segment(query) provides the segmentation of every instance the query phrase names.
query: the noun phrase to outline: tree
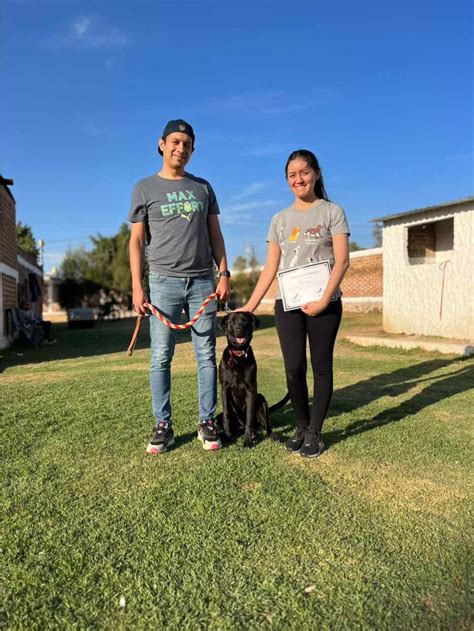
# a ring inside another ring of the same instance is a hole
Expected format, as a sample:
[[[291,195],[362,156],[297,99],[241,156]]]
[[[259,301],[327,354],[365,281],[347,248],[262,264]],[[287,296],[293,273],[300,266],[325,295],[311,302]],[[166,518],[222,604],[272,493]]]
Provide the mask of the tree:
[[[355,241],[351,241],[349,247],[349,251],[352,252],[359,251],[365,249],[364,247],[360,245]]]
[[[373,240],[374,247],[382,247],[383,241],[383,227],[381,223],[379,222],[375,222],[373,226],[372,232]]]
[[[83,246],[76,248],[70,248],[67,250],[59,270],[59,274],[63,280],[73,280],[78,282],[88,278],[89,274],[89,261],[90,253],[87,252]]]
[[[259,263],[254,251],[252,251],[249,261],[246,257],[239,255],[234,262],[233,267],[237,272],[232,280],[232,294],[234,301],[240,304],[243,304],[248,301],[258,280],[259,275],[258,266],[259,268]],[[250,272],[245,271],[250,268]]]
[[[240,255],[235,259],[233,266],[235,270],[239,272],[243,272],[247,267],[248,263],[246,258]]]
[[[36,245],[36,241],[34,237],[33,232],[30,226],[22,223],[21,221],[16,224],[16,233],[18,245],[26,252],[34,255],[37,260],[39,252]]]
[[[97,306],[103,299],[124,304],[128,302],[128,297],[131,293],[131,278],[129,265],[128,248],[130,233],[129,226],[125,223],[120,226],[118,233],[110,237],[99,235],[90,237],[93,249],[87,250],[83,247],[68,249],[59,270],[63,280],[60,287],[60,301],[65,307],[79,304],[83,305]]]

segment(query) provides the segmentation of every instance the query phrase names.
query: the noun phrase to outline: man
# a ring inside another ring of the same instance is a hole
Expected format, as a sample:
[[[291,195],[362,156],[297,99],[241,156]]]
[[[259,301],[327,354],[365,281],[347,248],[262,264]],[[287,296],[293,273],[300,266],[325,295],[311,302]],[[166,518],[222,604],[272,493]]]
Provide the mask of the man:
[[[207,296],[214,292],[213,258],[219,268],[219,280],[216,290],[223,301],[230,296],[230,282],[224,243],[218,220],[219,208],[214,192],[209,183],[186,172],[185,168],[194,150],[195,136],[192,126],[181,119],[168,122],[159,141],[159,152],[164,159],[159,173],[138,182],[133,191],[129,219],[131,223],[130,256],[134,307],[137,313],[147,313],[143,305],[147,300],[142,284],[144,251],[146,244],[149,269],[150,300],[171,322],[178,323],[183,309],[189,319],[193,316]],[[152,315],[150,324],[151,338],[151,359],[150,380],[155,426],[147,449],[147,453],[158,454],[167,451],[174,443],[170,398],[171,380],[170,368],[175,346],[175,332]],[[198,436],[205,450],[214,450],[222,446],[214,419],[217,402],[217,377],[215,351],[216,302],[212,301],[191,329],[192,342],[197,360],[199,393],[199,423]]]

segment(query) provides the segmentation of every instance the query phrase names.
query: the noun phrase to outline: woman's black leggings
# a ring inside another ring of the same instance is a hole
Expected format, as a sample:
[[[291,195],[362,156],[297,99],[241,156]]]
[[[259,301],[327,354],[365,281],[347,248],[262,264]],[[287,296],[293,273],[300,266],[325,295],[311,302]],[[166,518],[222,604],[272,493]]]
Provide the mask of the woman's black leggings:
[[[320,431],[327,413],[333,390],[333,353],[335,341],[342,315],[342,305],[341,300],[331,301],[329,305],[325,311],[313,317],[304,314],[301,310],[297,310],[285,312],[281,300],[276,300],[275,307],[276,324],[284,361],[288,388],[298,425],[308,426],[315,431]],[[310,415],[306,375],[307,371],[306,342],[308,337],[309,343],[314,385],[312,410]]]

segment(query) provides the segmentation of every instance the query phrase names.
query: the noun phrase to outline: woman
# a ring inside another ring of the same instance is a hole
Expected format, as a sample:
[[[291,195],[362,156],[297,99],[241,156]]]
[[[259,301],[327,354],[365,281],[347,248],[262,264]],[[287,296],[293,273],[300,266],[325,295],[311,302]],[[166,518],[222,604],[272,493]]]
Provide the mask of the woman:
[[[327,286],[321,299],[302,305],[300,309],[285,312],[279,292],[275,304],[276,325],[284,360],[288,389],[296,416],[297,425],[295,433],[286,443],[286,448],[305,457],[318,457],[324,449],[321,432],[333,391],[333,349],[342,314],[339,286],[349,265],[348,226],[343,209],[328,200],[317,158],[312,152],[305,150],[296,150],[289,156],[285,169],[286,180],[295,198],[292,206],[276,214],[272,219],[268,235],[268,251],[266,263],[251,298],[241,310],[254,312],[279,271],[319,261],[329,260],[332,269]],[[307,366],[306,355],[306,342],[307,338],[309,342],[314,384],[312,409],[310,413],[306,377]]]

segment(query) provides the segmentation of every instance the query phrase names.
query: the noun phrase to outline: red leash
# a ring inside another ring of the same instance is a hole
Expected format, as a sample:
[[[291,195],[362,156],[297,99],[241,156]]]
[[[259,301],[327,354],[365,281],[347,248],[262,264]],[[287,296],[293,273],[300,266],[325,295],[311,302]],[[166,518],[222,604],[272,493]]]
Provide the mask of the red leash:
[[[204,311],[206,307],[213,299],[217,299],[219,295],[216,291],[207,297],[191,320],[184,324],[174,324],[159,311],[157,307],[152,304],[147,302],[143,303],[143,306],[149,310],[154,315],[164,324],[168,327],[175,330],[185,330],[189,328],[197,321]],[[142,320],[144,316],[143,314],[139,314],[137,320],[130,344],[127,351],[128,356],[132,355],[140,329]]]

